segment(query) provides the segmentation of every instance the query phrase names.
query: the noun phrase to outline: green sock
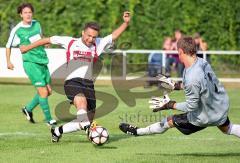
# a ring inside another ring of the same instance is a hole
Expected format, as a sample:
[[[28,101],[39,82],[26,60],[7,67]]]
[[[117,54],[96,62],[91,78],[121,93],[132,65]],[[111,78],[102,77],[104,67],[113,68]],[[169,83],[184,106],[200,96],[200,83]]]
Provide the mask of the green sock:
[[[39,104],[39,96],[37,93],[32,100],[31,102],[26,105],[26,109],[30,112],[32,112],[35,107]]]
[[[52,120],[52,118],[50,112],[48,101],[48,98],[41,98],[39,95],[39,102],[41,109],[42,109],[45,116],[46,121],[48,121]]]

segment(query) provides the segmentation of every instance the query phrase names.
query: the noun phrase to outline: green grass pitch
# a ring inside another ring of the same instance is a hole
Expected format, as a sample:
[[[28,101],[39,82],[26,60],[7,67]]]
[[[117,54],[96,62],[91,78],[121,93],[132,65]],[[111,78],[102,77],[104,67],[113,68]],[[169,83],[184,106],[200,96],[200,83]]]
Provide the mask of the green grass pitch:
[[[34,111],[34,117],[37,122],[36,124],[30,124],[20,112],[20,108],[31,99],[35,92],[32,86],[28,85],[0,85],[0,158],[1,162],[99,162],[117,162],[121,163],[126,162],[134,163],[145,162],[191,162],[239,162],[240,158],[240,139],[236,137],[224,135],[215,127],[211,127],[189,136],[185,136],[175,129],[172,129],[161,135],[156,135],[137,137],[125,135],[118,129],[118,125],[122,120],[140,126],[147,126],[165,115],[172,114],[172,112],[166,112],[153,114],[148,108],[148,99],[138,99],[136,107],[130,107],[120,100],[111,86],[96,86],[96,89],[100,91],[110,93],[119,99],[118,107],[112,112],[102,117],[97,119],[97,122],[108,129],[110,134],[109,143],[99,147],[92,145],[87,139],[83,131],[67,134],[63,136],[59,143],[54,144],[50,142],[50,136],[49,127],[44,123],[41,109],[38,106]],[[229,117],[232,122],[240,124],[240,113],[239,100],[240,90],[234,89],[227,89],[231,103]],[[49,101],[52,112],[58,103],[66,99],[65,97],[54,92]],[[185,99],[183,92],[173,92],[170,97],[180,102]],[[144,91],[143,87],[136,90]],[[72,107],[71,112],[75,112]]]

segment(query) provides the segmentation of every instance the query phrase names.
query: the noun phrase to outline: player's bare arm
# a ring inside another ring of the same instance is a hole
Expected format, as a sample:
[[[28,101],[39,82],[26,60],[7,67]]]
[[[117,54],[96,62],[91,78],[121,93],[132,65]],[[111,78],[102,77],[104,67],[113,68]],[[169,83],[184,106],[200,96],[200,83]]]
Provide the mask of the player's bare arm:
[[[46,44],[50,44],[50,38],[45,38],[41,39],[29,45],[24,46],[26,45],[20,46],[20,49],[21,53],[24,53],[30,50],[39,46],[46,45]]]
[[[14,68],[14,66],[11,62],[10,58],[11,52],[11,48],[6,48],[6,55],[7,67],[8,69],[13,70]]]
[[[113,41],[117,39],[122,33],[123,32],[125,31],[129,24],[131,17],[130,12],[126,11],[123,13],[123,21],[124,21],[117,29],[112,32],[112,37]]]

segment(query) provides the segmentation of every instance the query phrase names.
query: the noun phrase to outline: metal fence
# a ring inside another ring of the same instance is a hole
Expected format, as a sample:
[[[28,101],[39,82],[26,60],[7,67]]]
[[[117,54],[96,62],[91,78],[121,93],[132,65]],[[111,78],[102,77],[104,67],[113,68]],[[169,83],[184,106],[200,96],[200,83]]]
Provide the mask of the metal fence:
[[[167,55],[172,54],[176,54],[179,52],[175,51],[157,50],[116,50],[111,53],[119,53],[123,55],[123,60],[122,64],[123,72],[122,76],[125,77],[127,76],[127,56],[131,54],[143,54],[158,53],[162,54],[162,66],[165,67],[166,67],[166,59]],[[209,51],[198,51],[197,54],[201,54],[203,55],[203,59],[207,60],[207,55],[240,55],[240,51],[215,51],[211,50]],[[221,78],[220,80],[224,82],[240,82],[240,78]]]

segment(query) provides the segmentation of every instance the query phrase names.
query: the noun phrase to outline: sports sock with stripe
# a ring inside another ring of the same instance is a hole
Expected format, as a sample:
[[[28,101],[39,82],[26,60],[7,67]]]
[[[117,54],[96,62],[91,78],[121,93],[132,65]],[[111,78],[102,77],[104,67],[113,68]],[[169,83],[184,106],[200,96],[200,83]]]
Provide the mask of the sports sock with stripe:
[[[39,102],[40,106],[43,111],[45,118],[46,122],[47,121],[53,120],[52,119],[50,111],[48,102],[48,98],[41,98],[39,95]]]

